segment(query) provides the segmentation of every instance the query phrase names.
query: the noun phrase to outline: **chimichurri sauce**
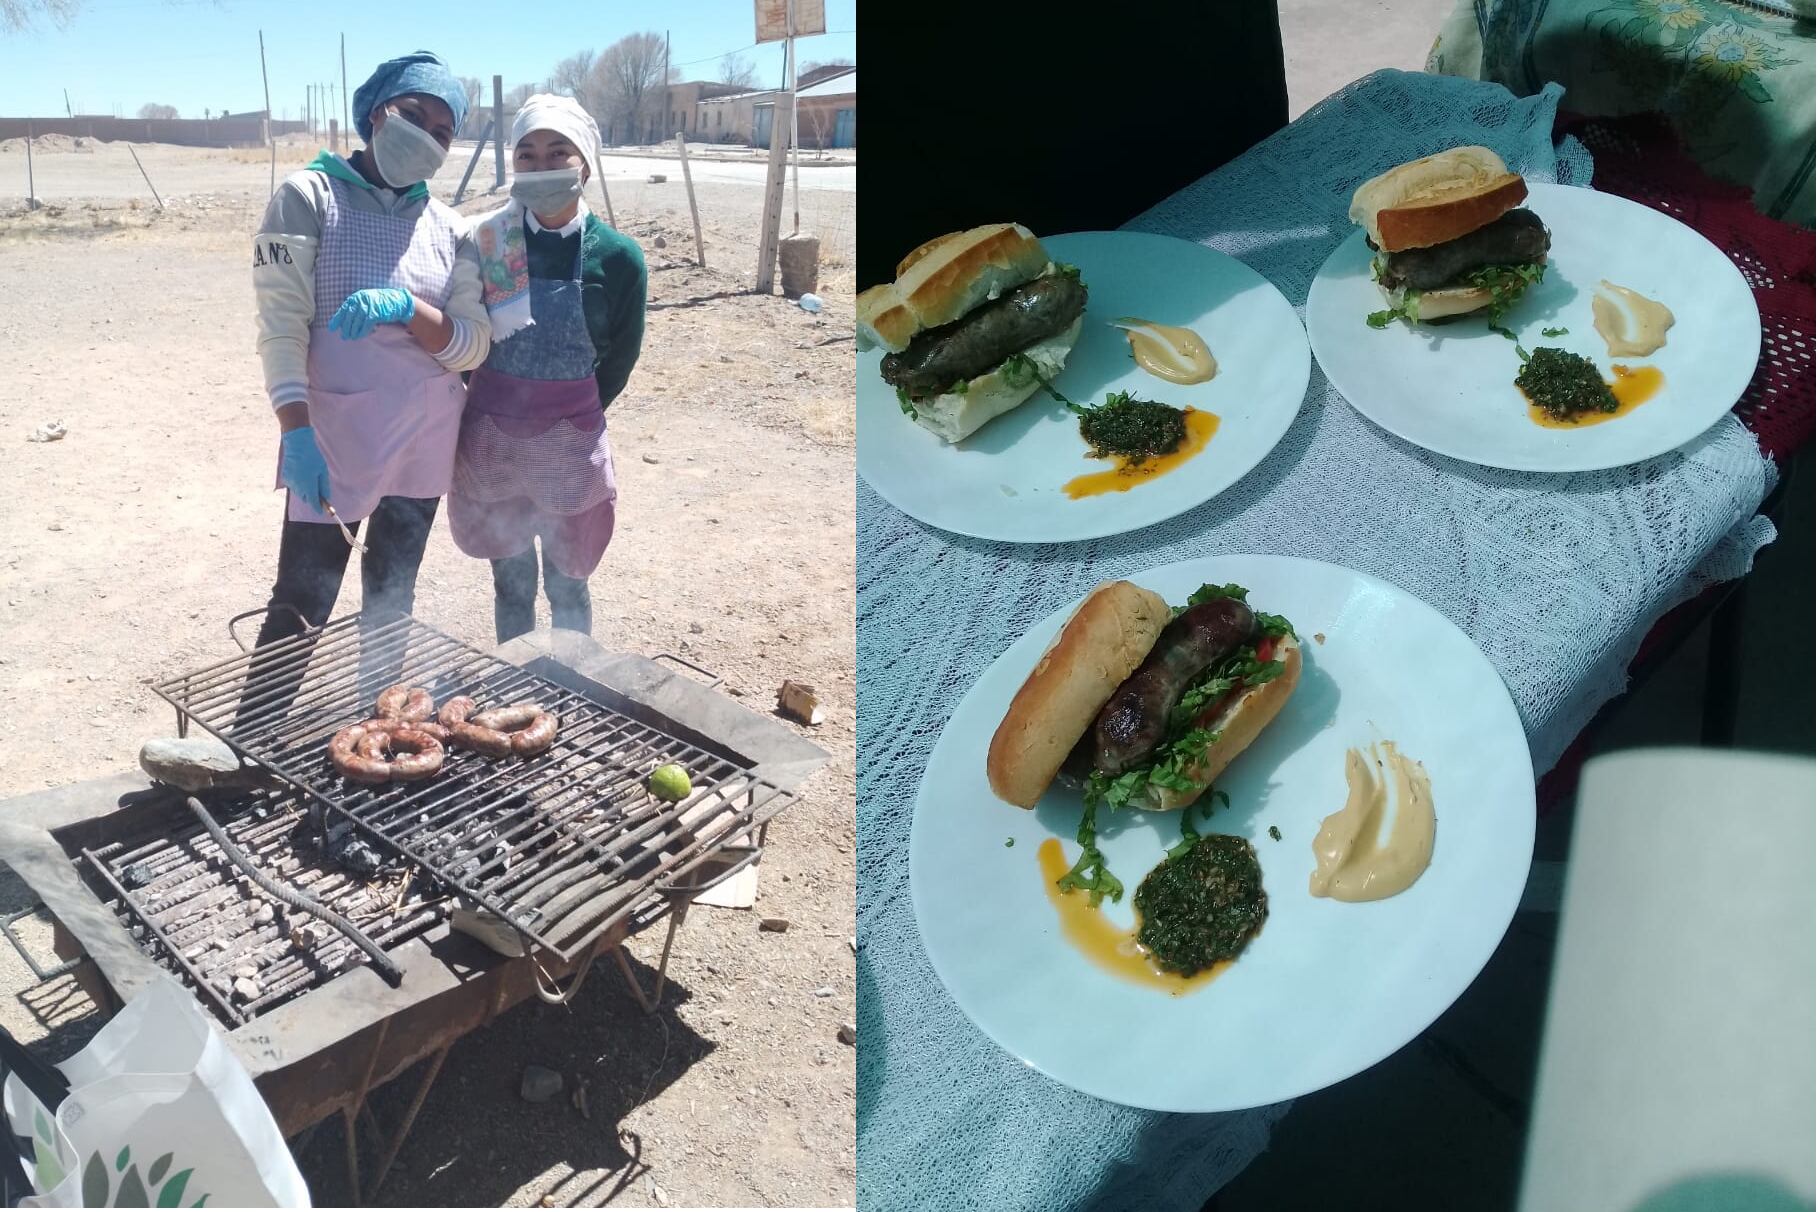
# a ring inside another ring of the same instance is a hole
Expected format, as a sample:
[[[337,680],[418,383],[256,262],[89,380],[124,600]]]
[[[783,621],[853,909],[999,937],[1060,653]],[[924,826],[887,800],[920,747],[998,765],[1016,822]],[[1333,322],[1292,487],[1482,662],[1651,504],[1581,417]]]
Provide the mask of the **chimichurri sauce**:
[[[1554,420],[1567,420],[1577,415],[1590,412],[1609,413],[1618,410],[1619,402],[1591,360],[1558,348],[1545,347],[1537,349],[1527,357],[1515,383],[1528,399]]]
[[[1174,452],[1187,436],[1186,414],[1183,410],[1159,403],[1133,398],[1127,391],[1110,396],[1102,406],[1077,406],[1080,431],[1095,458],[1121,456],[1136,463]]]
[[[1221,961],[1235,958],[1262,927],[1268,913],[1261,872],[1254,850],[1247,840],[1232,835],[1212,834],[1202,836],[1193,847],[1157,867],[1141,883],[1133,901],[1141,920],[1138,940],[1159,967],[1190,976]]]

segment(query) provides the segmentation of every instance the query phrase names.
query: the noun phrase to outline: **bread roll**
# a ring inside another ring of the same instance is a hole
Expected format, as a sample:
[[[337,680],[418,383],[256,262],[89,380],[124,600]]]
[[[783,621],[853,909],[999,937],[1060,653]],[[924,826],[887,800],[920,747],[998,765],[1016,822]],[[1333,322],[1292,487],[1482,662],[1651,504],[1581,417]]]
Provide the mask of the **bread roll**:
[[[1458,148],[1399,165],[1357,187],[1349,212],[1350,221],[1364,226],[1373,244],[1386,253],[1441,244],[1475,231],[1522,203],[1527,195],[1527,185],[1490,149],[1475,146]]]
[[[1007,802],[1026,809],[1033,808],[1112,694],[1146,659],[1173,614],[1161,596],[1125,580],[1100,584],[1075,610],[1020,688],[990,743],[987,759],[988,781],[994,793]]]
[[[869,288],[856,300],[856,320],[860,335],[891,352],[902,352],[920,332],[956,321],[977,306],[1039,276],[1049,265],[1049,257],[1032,233],[1020,224],[992,224],[940,237],[923,245],[903,259],[896,282]]]

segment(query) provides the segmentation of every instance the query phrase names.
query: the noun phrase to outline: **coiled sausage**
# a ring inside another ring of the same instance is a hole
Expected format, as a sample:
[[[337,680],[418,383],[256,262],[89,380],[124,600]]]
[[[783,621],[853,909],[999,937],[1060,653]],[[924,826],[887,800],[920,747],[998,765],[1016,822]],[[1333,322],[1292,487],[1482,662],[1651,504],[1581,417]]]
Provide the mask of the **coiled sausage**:
[[[537,710],[528,725],[510,735],[512,751],[521,758],[529,758],[547,751],[553,744],[559,728],[559,718],[551,713]]]

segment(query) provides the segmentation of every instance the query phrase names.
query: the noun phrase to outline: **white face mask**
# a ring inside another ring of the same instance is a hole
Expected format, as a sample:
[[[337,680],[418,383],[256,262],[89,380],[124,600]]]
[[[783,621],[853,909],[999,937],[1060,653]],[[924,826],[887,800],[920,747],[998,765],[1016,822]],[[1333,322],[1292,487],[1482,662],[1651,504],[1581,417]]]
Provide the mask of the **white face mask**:
[[[511,196],[536,214],[556,214],[564,210],[582,195],[583,185],[580,167],[544,171],[516,173],[511,188]]]
[[[446,150],[432,137],[394,109],[387,109],[386,121],[375,130],[371,145],[375,166],[385,181],[395,189],[403,189],[434,176],[446,159]]]

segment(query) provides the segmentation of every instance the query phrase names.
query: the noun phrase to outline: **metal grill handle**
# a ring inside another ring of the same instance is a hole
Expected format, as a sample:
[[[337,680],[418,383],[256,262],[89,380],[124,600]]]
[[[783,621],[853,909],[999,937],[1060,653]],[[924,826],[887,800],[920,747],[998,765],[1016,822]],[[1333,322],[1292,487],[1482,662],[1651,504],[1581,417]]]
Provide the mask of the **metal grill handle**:
[[[675,654],[666,652],[656,654],[651,660],[660,661],[668,660],[702,675],[710,680],[707,685],[708,690],[716,689],[725,682],[724,677]]]
[[[237,624],[255,616],[268,615],[273,609],[286,611],[295,616],[303,626],[305,635],[322,629],[310,623],[297,608],[287,603],[275,603],[269,606],[262,607],[247,611],[235,616],[229,620],[227,625],[231,637],[244,653],[253,651],[240,637],[236,629]]]
[[[743,852],[740,858],[705,883],[697,885],[685,885],[680,883],[680,878],[657,883],[654,890],[662,896],[698,896],[718,886],[758,860],[764,849],[762,845],[730,845],[704,856],[684,868],[683,874],[712,860],[717,860],[732,853]]]
[[[43,983],[68,974],[76,969],[87,958],[80,955],[48,970],[41,967],[12,929],[14,923],[38,912],[45,907],[42,901],[0,919],[0,931],[11,944],[34,975]]]

